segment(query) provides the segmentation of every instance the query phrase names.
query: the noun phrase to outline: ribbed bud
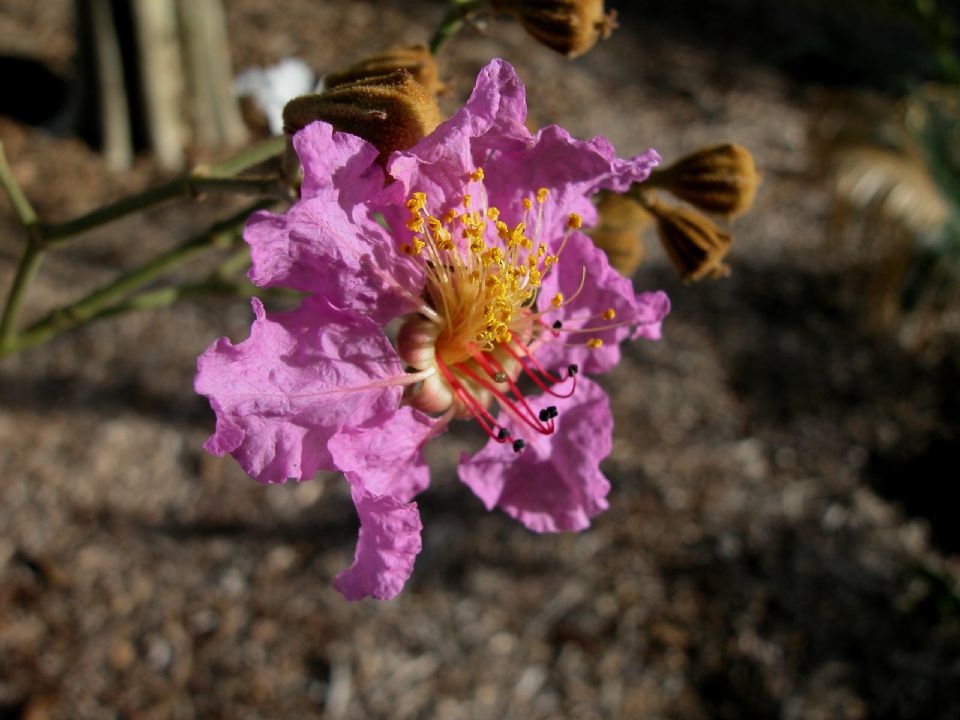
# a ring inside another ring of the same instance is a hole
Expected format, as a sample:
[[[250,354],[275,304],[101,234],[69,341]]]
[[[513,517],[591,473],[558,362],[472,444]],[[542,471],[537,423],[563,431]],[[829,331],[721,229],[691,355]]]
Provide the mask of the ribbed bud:
[[[743,213],[751,207],[760,179],[751,153],[740,145],[728,143],[702,149],[683,158],[666,168],[654,171],[646,182],[645,186],[662,188],[679,198],[707,212],[732,217]]]
[[[367,57],[344,69],[327,74],[323,80],[324,88],[328,90],[338,86],[392,73],[398,70],[405,70],[430,93],[435,95],[443,89],[438,77],[438,69],[436,61],[425,44],[406,46],[396,46],[379,53]]]
[[[492,6],[495,11],[513,14],[529,34],[545,45],[571,58],[581,55],[591,49],[601,37],[606,39],[616,26],[616,12],[605,13],[603,0],[492,0]]]
[[[291,135],[313,121],[322,120],[330,123],[339,130],[359,136],[377,147],[383,162],[393,151],[406,149],[434,130],[441,120],[440,111],[434,96],[406,70],[397,70],[389,74],[339,85],[322,93],[303,96],[290,101],[283,110],[284,131]]]
[[[668,256],[684,281],[695,281],[707,277],[720,277],[729,274],[729,268],[722,262],[730,247],[732,240],[731,236],[717,227],[710,219],[688,208],[668,206],[653,200],[647,207],[656,218],[658,235]]]
[[[644,248],[640,234],[653,218],[637,202],[615,193],[605,191],[600,193],[600,197],[597,207],[599,215],[599,224],[588,232],[594,243],[606,254],[611,265],[623,275],[628,277],[632,275],[640,264],[644,256]]]

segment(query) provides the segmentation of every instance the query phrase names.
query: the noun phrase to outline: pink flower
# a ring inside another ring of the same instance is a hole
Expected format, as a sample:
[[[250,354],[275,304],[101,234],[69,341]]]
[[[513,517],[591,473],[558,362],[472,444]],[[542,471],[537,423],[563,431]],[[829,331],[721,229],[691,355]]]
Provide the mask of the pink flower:
[[[251,337],[236,345],[221,338],[199,358],[196,391],[208,397],[217,417],[216,431],[204,447],[214,454],[231,453],[251,476],[263,482],[310,479],[320,470],[341,470],[349,482],[361,525],[354,563],[333,581],[347,599],[394,597],[407,582],[420,547],[421,522],[414,498],[429,484],[422,448],[454,419],[474,420],[490,438],[483,450],[461,458],[460,477],[488,508],[499,507],[535,532],[579,531],[607,507],[608,484],[598,465],[611,449],[612,417],[605,393],[584,375],[605,372],[619,361],[619,342],[639,337],[657,339],[670,303],[662,292],[635,294],[629,281],[610,268],[605,257],[578,228],[596,221],[590,196],[602,187],[620,191],[645,178],[659,159],[654,151],[623,161],[603,137],[581,142],[556,126],[533,135],[525,128],[525,91],[510,65],[496,59],[481,72],[469,102],[450,120],[410,150],[392,155],[386,179],[373,145],[317,122],[293,138],[305,173],[301,199],[284,214],[256,213],[245,228],[254,261],[249,277],[260,286],[293,288],[308,293],[298,309],[272,315],[254,298]],[[383,328],[400,327],[391,341]]]

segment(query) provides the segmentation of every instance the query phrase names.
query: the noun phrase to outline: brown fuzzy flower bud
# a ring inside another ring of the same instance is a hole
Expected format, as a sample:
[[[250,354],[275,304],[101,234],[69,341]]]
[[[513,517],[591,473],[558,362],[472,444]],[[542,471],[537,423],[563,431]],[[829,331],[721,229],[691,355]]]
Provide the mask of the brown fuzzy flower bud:
[[[435,97],[406,70],[400,69],[389,74],[343,84],[321,93],[303,96],[290,101],[283,110],[284,131],[291,135],[315,120],[324,120],[339,130],[356,135],[372,143],[380,152],[383,162],[393,151],[407,149],[435,129],[442,119]]]
[[[425,44],[405,46],[395,46],[384,51],[367,57],[344,69],[327,74],[324,78],[324,88],[328,90],[338,86],[378,76],[386,75],[398,70],[406,70],[431,94],[437,94],[444,88],[438,79],[438,69],[436,61]]]
[[[661,188],[681,199],[707,212],[732,217],[746,212],[752,205],[760,179],[752,156],[748,150],[737,144],[728,143],[702,149],[679,160],[666,168],[654,171],[646,183],[647,186]]]
[[[651,199],[646,207],[656,217],[658,235],[669,258],[685,281],[696,281],[708,276],[719,277],[729,274],[729,269],[722,261],[729,249],[732,241],[731,236],[719,228],[708,218],[688,208],[682,207],[672,207]]]
[[[495,11],[513,14],[529,34],[545,45],[571,58],[579,56],[591,49],[602,36],[605,40],[616,26],[616,12],[605,13],[603,0],[492,0],[492,6]]]
[[[653,218],[635,201],[613,192],[603,191],[599,196],[597,207],[600,219],[598,225],[588,232],[595,245],[605,252],[612,267],[625,276],[631,276],[643,260],[644,248],[640,234]]]

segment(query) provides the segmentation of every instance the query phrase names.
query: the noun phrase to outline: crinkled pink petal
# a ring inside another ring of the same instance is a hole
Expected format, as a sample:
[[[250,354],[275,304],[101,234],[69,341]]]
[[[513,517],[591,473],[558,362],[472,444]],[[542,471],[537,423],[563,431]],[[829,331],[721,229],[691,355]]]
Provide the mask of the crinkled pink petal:
[[[463,194],[474,189],[466,186],[469,174],[477,167],[483,167],[490,205],[498,206],[505,221],[515,223],[523,216],[522,199],[531,198],[541,186],[551,191],[551,197],[545,208],[540,239],[553,250],[561,240],[566,220],[570,213],[579,213],[587,226],[595,223],[596,211],[589,198],[601,187],[623,192],[633,183],[645,180],[661,159],[653,149],[630,159],[618,159],[612,146],[603,136],[580,142],[560,127],[552,126],[543,129],[533,138],[525,127],[526,108],[524,88],[512,67],[503,60],[495,59],[480,73],[471,99],[454,117],[408,151],[394,153],[388,171],[404,186],[406,193],[421,191],[427,194],[431,211],[437,214],[460,203]],[[403,213],[387,214],[392,226],[400,229],[405,218]]]
[[[342,208],[349,214],[358,206],[362,206],[380,191],[384,184],[384,174],[381,166],[377,161],[379,151],[371,144],[357,136],[337,131],[327,122],[315,121],[294,134],[293,144],[303,170],[303,179],[300,190],[302,199],[309,199],[325,191],[333,190]]]
[[[632,283],[611,267],[604,253],[594,245],[590,239],[581,233],[574,233],[570,237],[554,270],[545,276],[538,301],[545,322],[551,326],[557,319],[564,325],[558,336],[546,331],[535,351],[535,357],[547,368],[565,368],[572,363],[578,364],[583,372],[594,374],[606,372],[620,361],[620,343],[629,338],[643,337],[653,339],[659,339],[661,322],[669,311],[669,301],[663,291],[635,294]],[[551,307],[551,300],[558,292],[563,294],[568,303],[557,309]],[[592,349],[585,345],[590,338],[599,338],[604,342],[600,348]],[[608,322],[602,316],[609,308],[614,310],[615,318]],[[617,326],[602,330],[594,329],[611,325]]]
[[[408,194],[415,190],[427,193],[433,207],[438,210],[460,202],[465,177],[492,154],[502,152],[521,152],[532,144],[532,136],[525,126],[526,112],[525,88],[510,64],[495,58],[479,74],[471,97],[457,113],[409,150],[392,154],[388,167],[389,174],[401,182]]]
[[[635,299],[635,313],[633,317],[634,331],[630,337],[631,340],[642,338],[653,340],[660,340],[662,336],[662,321],[669,314],[671,307],[669,298],[664,291],[649,291],[638,294]]]
[[[548,126],[539,131],[532,146],[522,152],[505,152],[492,156],[484,165],[486,186],[490,204],[499,208],[503,218],[520,220],[523,213],[522,200],[532,198],[540,187],[549,190],[548,200],[543,206],[538,239],[546,244],[549,250],[555,251],[561,242],[570,213],[579,214],[585,227],[596,224],[597,212],[590,198],[602,188],[625,190],[631,183],[645,180],[661,159],[654,149],[630,159],[617,159],[613,146],[605,138],[598,136],[586,141],[578,140],[558,126]],[[528,227],[535,225],[530,219]]]
[[[320,469],[335,469],[326,443],[344,427],[355,427],[398,408],[402,389],[394,382],[405,376],[402,364],[383,332],[370,320],[336,308],[321,298],[306,298],[298,310],[268,315],[256,297],[251,302],[256,317],[248,339],[234,346],[226,337],[217,341],[199,358],[194,390],[208,397],[217,416],[217,430],[204,447],[216,455],[232,454],[248,474],[263,482],[283,482],[289,478],[308,480]]]
[[[355,601],[368,597],[385,600],[395,597],[402,589],[412,573],[416,556],[421,550],[421,521],[416,503],[404,503],[393,497],[376,495],[357,483],[351,483],[352,496],[360,521],[360,529],[353,564],[334,578],[333,586],[348,600]]]
[[[589,526],[590,519],[607,508],[608,482],[599,469],[599,463],[611,451],[613,419],[607,397],[597,384],[580,376],[576,392],[568,399],[541,397],[530,400],[535,411],[554,404],[558,411],[555,433],[547,436],[532,433],[503,413],[498,418],[499,424],[510,429],[514,437],[524,437],[528,446],[516,454],[509,444],[500,444],[491,439],[479,453],[471,457],[465,454],[461,456],[459,475],[489,509],[497,506],[535,532],[579,531]]]
[[[324,296],[336,306],[352,308],[382,323],[413,309],[422,283],[422,272],[397,250],[399,244],[374,218],[374,200],[383,190],[383,172],[376,162],[377,150],[356,136],[333,131],[329,124],[316,122],[299,131],[293,140],[304,166],[303,198],[281,216],[264,211],[253,214],[243,234],[251,248],[252,266],[249,275],[254,283],[263,287],[285,287]]]
[[[404,407],[384,418],[374,418],[363,428],[346,428],[328,442],[328,448],[337,467],[345,473],[351,484],[360,485],[376,495],[390,495],[402,502],[408,502],[429,485],[429,469],[423,455],[423,447],[436,433],[437,420],[409,407]]]

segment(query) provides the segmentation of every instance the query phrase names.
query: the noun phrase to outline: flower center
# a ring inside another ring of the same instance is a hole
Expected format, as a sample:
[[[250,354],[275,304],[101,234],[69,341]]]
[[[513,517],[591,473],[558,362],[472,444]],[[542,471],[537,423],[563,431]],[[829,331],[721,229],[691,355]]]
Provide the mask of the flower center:
[[[459,417],[473,417],[493,439],[507,443],[511,434],[498,425],[488,408],[494,398],[511,417],[537,433],[550,434],[555,428],[556,407],[534,412],[516,383],[524,373],[537,387],[558,398],[569,397],[575,390],[577,366],[570,366],[563,377],[545,370],[535,358],[533,351],[545,332],[557,334],[536,309],[537,296],[544,278],[557,266],[569,235],[582,225],[579,215],[569,214],[564,235],[554,255],[541,237],[544,209],[550,193],[545,187],[523,200],[524,214],[513,226],[503,220],[499,209],[488,204],[482,167],[469,175],[467,190],[458,206],[436,216],[430,213],[426,193],[414,192],[406,203],[411,215],[406,227],[414,234],[399,250],[422,263],[426,278],[424,298],[434,314],[407,316],[398,336],[398,352],[416,370],[435,368],[437,372],[407,393],[409,403],[428,413],[448,412]],[[563,306],[568,302],[559,292],[551,300],[552,310]],[[572,379],[562,394],[553,387]],[[523,440],[514,439],[514,450],[523,448]]]

